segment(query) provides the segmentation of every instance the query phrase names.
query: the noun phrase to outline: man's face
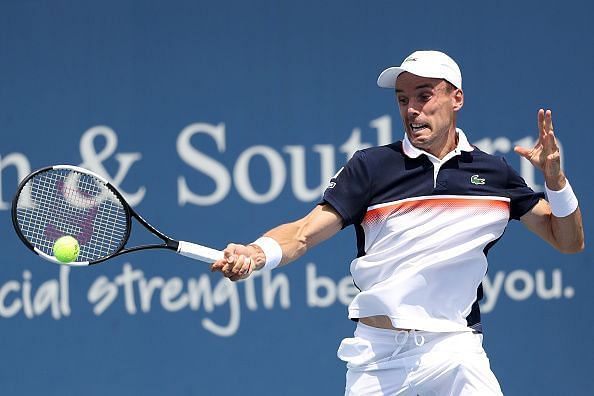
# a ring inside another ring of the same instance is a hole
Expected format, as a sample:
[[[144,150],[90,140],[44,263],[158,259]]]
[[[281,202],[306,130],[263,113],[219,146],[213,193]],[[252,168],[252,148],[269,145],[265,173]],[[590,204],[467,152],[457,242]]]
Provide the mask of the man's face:
[[[453,89],[449,93],[447,81],[440,79],[420,77],[407,72],[398,75],[396,83],[396,97],[400,113],[408,139],[416,147],[439,157],[452,150],[455,146],[455,113],[462,107],[463,101],[462,91],[458,89]]]

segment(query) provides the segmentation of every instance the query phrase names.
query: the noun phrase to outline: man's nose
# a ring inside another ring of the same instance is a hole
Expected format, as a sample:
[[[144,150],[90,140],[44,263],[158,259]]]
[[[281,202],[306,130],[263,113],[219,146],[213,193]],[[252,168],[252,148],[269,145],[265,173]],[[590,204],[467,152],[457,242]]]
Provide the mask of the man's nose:
[[[416,106],[411,102],[408,106],[407,109],[407,116],[410,118],[416,118],[420,113],[420,107]]]

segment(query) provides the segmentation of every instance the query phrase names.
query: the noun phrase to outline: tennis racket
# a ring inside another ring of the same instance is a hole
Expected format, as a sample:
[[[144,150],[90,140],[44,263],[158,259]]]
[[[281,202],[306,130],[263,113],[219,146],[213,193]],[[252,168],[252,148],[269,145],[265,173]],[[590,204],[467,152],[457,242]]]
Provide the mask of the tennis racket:
[[[41,257],[52,262],[62,264],[53,254],[53,245],[58,238],[68,235],[73,237],[79,242],[79,253],[75,261],[65,264],[79,266],[96,264],[125,253],[148,249],[164,249],[173,250],[182,255],[211,264],[224,256],[221,251],[189,242],[174,240],[156,229],[145,220],[127,203],[122,195],[115,187],[102,177],[88,170],[79,167],[67,165],[57,165],[40,169],[28,175],[20,184],[12,203],[12,223],[19,237],[26,246]],[[162,243],[126,247],[132,228],[132,217],[162,241]]]

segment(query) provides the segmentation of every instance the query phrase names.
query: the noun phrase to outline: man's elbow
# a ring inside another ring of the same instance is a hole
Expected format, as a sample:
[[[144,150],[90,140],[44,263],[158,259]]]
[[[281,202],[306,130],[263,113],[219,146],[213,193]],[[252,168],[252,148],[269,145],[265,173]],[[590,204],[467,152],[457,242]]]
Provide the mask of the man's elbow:
[[[580,243],[577,246],[576,250],[571,253],[578,253],[582,252],[585,248],[585,243],[584,239],[581,239]]]
[[[568,254],[574,254],[582,252],[585,248],[585,243],[583,238],[574,243],[562,246],[558,246],[557,248],[561,253]]]

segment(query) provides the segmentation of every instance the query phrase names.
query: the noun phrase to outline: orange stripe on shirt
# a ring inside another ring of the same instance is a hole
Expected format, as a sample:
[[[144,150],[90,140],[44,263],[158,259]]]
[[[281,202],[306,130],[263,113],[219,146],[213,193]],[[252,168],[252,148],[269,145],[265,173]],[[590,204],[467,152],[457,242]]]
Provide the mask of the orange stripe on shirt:
[[[492,210],[509,210],[510,203],[507,201],[493,199],[461,198],[445,198],[423,199],[401,202],[372,209],[367,212],[363,219],[363,223],[375,223],[393,214],[402,215],[413,211],[420,211],[424,212],[435,208],[448,209],[466,209],[471,208],[475,209],[482,208]]]

